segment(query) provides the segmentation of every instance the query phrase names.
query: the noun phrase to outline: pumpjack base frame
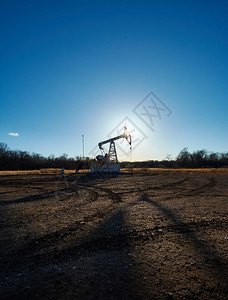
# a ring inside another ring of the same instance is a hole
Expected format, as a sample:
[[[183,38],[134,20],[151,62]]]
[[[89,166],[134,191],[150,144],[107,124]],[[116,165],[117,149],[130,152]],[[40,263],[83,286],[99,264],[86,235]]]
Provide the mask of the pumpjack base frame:
[[[120,171],[120,164],[118,163],[114,163],[112,164],[108,164],[110,165],[105,164],[101,166],[91,165],[90,168],[90,173],[119,173]]]

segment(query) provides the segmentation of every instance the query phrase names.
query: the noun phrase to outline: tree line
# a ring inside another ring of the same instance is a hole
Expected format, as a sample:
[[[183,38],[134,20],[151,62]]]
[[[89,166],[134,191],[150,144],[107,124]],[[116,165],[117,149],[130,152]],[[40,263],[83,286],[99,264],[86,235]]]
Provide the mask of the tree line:
[[[156,160],[145,161],[141,162],[134,162],[130,163],[126,162],[122,163],[121,167],[145,168],[215,168],[228,167],[228,152],[224,153],[218,153],[210,152],[204,149],[195,151],[191,153],[189,152],[187,146],[181,150],[176,159],[165,159],[160,161]]]
[[[73,157],[75,158],[69,157],[66,153],[56,158],[53,154],[48,157],[45,157],[39,154],[35,153],[30,153],[26,151],[14,150],[10,150],[6,143],[0,143],[0,170],[31,170],[47,168],[60,168],[64,167],[66,169],[76,169],[89,167],[82,159],[81,157]]]
[[[179,154],[177,157],[175,162],[178,166],[186,168],[199,168],[206,167],[217,168],[224,167],[228,166],[228,152],[224,153],[220,153],[208,152],[208,151],[203,149],[203,150],[194,151],[193,153],[188,152],[188,148],[185,147]]]
[[[12,150],[4,143],[0,143],[0,170],[30,170],[48,168],[62,168],[76,170],[89,168],[89,163],[90,159],[87,157],[84,161],[80,156],[72,157],[68,157],[66,153],[58,157],[51,155],[48,157],[41,156],[40,154],[17,150]],[[183,148],[175,159],[154,160],[139,162],[121,162],[121,168],[129,167],[140,168],[213,168],[228,167],[228,152],[224,153],[216,153],[205,150],[200,150],[190,153],[187,148]]]

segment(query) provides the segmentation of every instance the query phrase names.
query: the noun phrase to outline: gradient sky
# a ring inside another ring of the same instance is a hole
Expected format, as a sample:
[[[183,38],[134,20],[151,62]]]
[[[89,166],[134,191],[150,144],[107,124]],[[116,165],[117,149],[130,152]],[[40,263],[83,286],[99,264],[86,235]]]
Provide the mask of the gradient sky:
[[[0,142],[6,142],[10,148],[33,152],[46,156],[53,154],[58,156],[66,152],[70,156],[82,155],[82,133],[85,137],[85,154],[92,156],[93,150],[97,143],[110,136],[118,134],[117,130],[126,125],[132,127],[133,143],[132,160],[164,159],[168,153],[174,158],[185,146],[191,151],[202,149],[217,152],[224,152],[228,150],[228,93],[228,1],[164,1],[74,1],[42,0],[24,1],[2,0],[0,6],[1,47],[0,52]],[[162,115],[153,117],[154,127],[148,126],[149,117],[135,113],[134,108],[141,105],[144,110],[149,107],[147,102],[141,102],[151,91],[156,95],[157,103],[163,108]],[[116,143],[122,147],[118,151],[120,160],[130,159],[129,148],[125,140]],[[7,133],[19,133],[18,137]]]

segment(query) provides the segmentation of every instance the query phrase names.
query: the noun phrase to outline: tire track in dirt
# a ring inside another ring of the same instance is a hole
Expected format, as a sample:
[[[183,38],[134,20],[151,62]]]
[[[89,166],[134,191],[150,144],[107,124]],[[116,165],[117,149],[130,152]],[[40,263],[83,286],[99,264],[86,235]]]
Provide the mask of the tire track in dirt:
[[[191,197],[193,195],[200,195],[200,192],[203,192],[205,189],[214,187],[216,184],[215,178],[213,177],[209,178],[207,178],[208,182],[208,183],[205,184],[200,187],[194,188],[185,193],[181,194],[184,196],[189,196],[190,193]]]
[[[171,196],[166,197],[161,200],[165,201],[164,200],[176,199],[186,197],[195,196],[199,196],[203,195],[204,191],[208,188],[214,188],[212,187],[216,186],[216,182],[214,178],[214,177],[206,179],[209,181],[201,186],[194,187],[196,188],[187,189],[187,191],[183,191],[183,189],[181,186],[179,190],[175,189],[175,194],[174,194]],[[173,185],[172,184],[158,187],[156,187],[156,189],[151,188],[145,189],[145,191],[154,190],[161,190],[161,188],[168,187],[170,187],[170,191],[171,189],[171,188],[176,186],[182,183],[184,183],[190,180],[189,178],[186,178],[186,180],[180,181]]]
[[[4,201],[0,202],[0,206],[4,206],[14,204],[26,203],[36,201],[43,200],[47,200],[45,199],[51,198],[55,196],[55,193],[53,192],[49,192],[51,193],[46,193],[42,194],[32,195],[25,197],[12,200]]]
[[[185,183],[185,182],[189,181],[189,178],[185,178],[185,179],[179,181],[166,184],[157,186],[144,187],[141,191],[139,191],[139,188],[128,189],[127,191],[117,193],[120,195],[132,193],[137,192],[138,194],[138,192],[142,192],[143,190],[143,192],[151,190],[159,190],[167,188],[173,188],[171,187],[175,188],[181,184]]]
[[[78,181],[77,186],[89,189],[101,191],[106,193],[111,200],[113,200],[114,203],[117,203],[122,202],[121,195],[120,197],[119,193],[114,192],[111,190],[110,189],[98,186],[96,184],[100,183],[99,179],[103,183],[107,181],[113,177],[94,177],[89,174],[88,176],[83,176],[78,179]]]
[[[88,204],[97,200],[98,198],[98,194],[97,192],[93,190],[85,189],[84,187],[78,186],[76,187],[71,187],[61,190],[55,192],[56,196],[57,197],[59,201],[65,201],[70,199],[68,198],[79,198],[84,202],[80,204],[78,204],[76,203],[75,207]],[[85,193],[84,196],[80,193],[84,191],[85,191],[88,193],[85,197]],[[81,198],[88,199],[86,201]]]
[[[83,190],[89,191],[90,196],[85,198],[86,200],[79,204],[75,203],[75,207],[77,208],[81,206],[85,207],[92,202],[98,200],[99,196],[99,190],[107,193],[109,198],[113,201],[113,205],[107,209],[107,208],[100,208],[99,211],[95,211],[92,215],[86,216],[81,220],[75,222],[74,224],[67,227],[34,239],[28,245],[28,252],[31,247],[35,249],[50,248],[55,245],[59,242],[61,242],[66,238],[70,236],[75,234],[79,230],[85,230],[87,222],[91,222],[99,220],[100,221],[106,216],[111,213],[115,208],[116,210],[116,206],[121,200],[118,194],[115,193],[106,188],[96,187],[90,187],[83,185],[77,185],[77,187],[70,187],[67,189],[61,189],[63,190],[70,191],[71,195],[67,195],[65,198],[60,200],[61,201],[68,200],[66,199],[71,198],[74,193],[77,193],[78,189]]]
[[[188,226],[184,229],[178,225],[174,225],[162,226],[157,232],[155,227],[156,236],[154,233],[151,236],[151,229],[144,230],[140,231],[135,231],[133,240],[147,240],[150,238],[154,239],[159,234],[171,231],[185,232],[190,232],[195,229],[191,227],[197,227],[202,226],[207,227],[211,225],[215,225],[214,222],[207,222],[203,221],[205,222],[201,222],[201,226],[198,222],[192,222],[188,224],[185,225]],[[94,189],[106,192],[111,199],[114,200],[114,203],[118,203],[122,201],[121,198],[119,194],[123,194],[122,193],[118,193],[118,194],[113,192],[109,189],[101,187],[90,186],[80,185],[81,188],[84,188],[94,192]],[[176,186],[184,183],[190,179],[186,178],[182,180],[177,182],[166,184],[161,186],[151,187],[150,187],[145,190],[149,190],[153,189],[157,190],[168,187],[176,187]],[[215,182],[214,182],[213,178],[209,178],[209,183],[203,185],[200,189],[203,189],[209,187],[214,186]],[[85,217],[85,221],[92,221],[97,218],[98,213],[94,213],[94,214],[87,217]],[[68,236],[67,229],[66,229],[65,233],[61,232],[62,233],[57,233],[57,235],[62,236]],[[99,218],[103,218],[104,215],[108,213],[109,212],[104,212],[106,213],[99,213]],[[98,244],[103,241],[96,241],[93,242]],[[192,189],[193,193],[194,192],[199,189],[197,187],[197,189]],[[69,228],[69,232],[70,231],[74,230]],[[106,246],[111,247],[111,244]],[[98,197],[98,193],[97,192],[96,197]],[[90,203],[91,201],[84,203]],[[117,237],[115,237],[115,240],[117,240]],[[218,226],[218,221],[216,225]],[[108,211],[110,212],[112,209]],[[220,224],[224,224],[223,222]],[[68,233],[71,234],[71,232]],[[50,244],[50,239],[49,242]]]
[[[29,241],[20,248],[15,250],[15,256],[14,254],[14,249],[11,254],[12,259],[9,261],[8,259],[4,262],[4,256],[0,257],[5,266],[16,269],[24,262],[18,260],[16,253],[20,252],[25,257],[25,261],[29,261],[33,262],[34,259],[44,259],[50,255],[50,254],[55,256],[55,253],[64,253],[65,258],[65,251],[70,255],[75,256],[77,250],[77,249],[81,249],[80,252],[86,250],[86,247],[90,244],[90,240],[80,244],[81,237],[78,241],[74,241],[75,235],[79,232],[85,231],[87,233],[88,228],[87,223],[95,221],[98,219],[103,219],[116,208],[116,206],[104,209],[103,211],[95,212],[92,215],[86,216],[82,219],[74,222],[76,223],[67,227],[44,235],[33,239]],[[62,244],[66,238],[72,239],[68,242],[73,242],[78,245],[72,247],[68,245],[66,249],[58,250],[57,247],[58,244],[62,245]],[[100,238],[95,241],[95,244],[99,244],[104,239]],[[31,249],[33,249],[33,253],[31,256]],[[71,250],[72,252],[76,251],[76,252],[70,254]],[[117,237],[114,239],[117,240]],[[42,251],[45,249],[45,252]],[[96,251],[96,249],[93,250]]]
[[[209,192],[205,189],[210,189],[216,186],[216,182],[213,176],[212,178],[207,178],[208,181],[209,182],[199,187],[194,188],[189,190],[185,192],[181,191],[175,195],[175,198],[179,198],[193,196],[200,196],[204,194],[202,193]],[[172,198],[174,197],[169,197],[164,200],[167,200]]]
[[[221,228],[228,224],[224,220],[214,219],[209,221],[203,220],[196,222],[187,222],[183,224],[171,224],[159,226],[153,226],[155,227],[139,230],[133,229],[126,233],[119,232],[116,234],[105,235],[94,238],[90,238],[87,240],[77,243],[78,245],[62,250],[54,250],[59,253],[64,252],[74,256],[82,252],[86,255],[89,253],[101,250],[116,250],[116,247],[121,248],[123,243],[130,240],[132,245],[137,246],[143,245],[149,241],[157,242],[160,238],[162,240],[164,235],[168,233],[185,234],[191,234],[195,231],[198,231],[202,228],[208,229],[211,228]],[[35,250],[38,251],[44,248],[46,249],[50,249],[63,241],[66,237],[73,236],[79,230],[86,230],[86,222],[94,221],[97,218],[102,218],[107,215],[107,211],[102,213],[97,212],[78,221],[75,221],[74,225],[56,231],[34,239],[28,243],[22,250],[27,256],[30,251],[31,247]]]
[[[95,212],[89,216],[85,216],[82,220],[74,222],[76,224],[71,225],[66,228],[64,228],[37,238],[28,243],[28,252],[31,247],[37,249],[41,249],[45,247],[50,247],[61,241],[69,236],[73,235],[75,233],[79,230],[83,230],[87,222],[92,222],[97,219],[101,220],[114,209],[117,208],[115,204],[120,202],[121,200],[119,195],[106,188],[97,187],[84,185],[82,184],[77,184],[76,188],[72,185],[68,188],[63,188],[57,191],[53,191],[45,194],[41,194],[14,200],[13,199],[13,203],[17,203],[26,202],[45,199],[56,195],[60,198],[63,197],[63,199],[59,199],[60,201],[64,201],[77,195],[78,190],[82,191],[85,190],[90,193],[84,198],[82,203],[78,204],[75,201],[75,207],[85,206],[99,199],[99,191],[104,191],[113,202],[114,206],[111,206],[108,210],[104,208],[104,211]],[[4,205],[9,203],[1,203]],[[63,194],[58,195],[59,192]]]
[[[185,195],[183,192],[183,187],[180,186],[180,190],[183,196],[189,195],[189,193],[194,194],[192,193],[197,193],[204,190],[204,189],[214,187],[216,184],[215,178],[213,177],[211,178],[207,178],[209,182],[205,184],[200,187],[192,188],[194,189],[189,189],[188,192],[187,191]],[[167,184],[154,187],[151,187],[145,188],[145,191],[152,190],[159,190],[167,188],[172,189],[173,187],[177,191],[176,187],[191,180],[190,178],[186,178],[180,181]]]
[[[97,194],[95,201],[99,196],[98,192],[100,191],[105,192],[110,199],[115,203],[117,203],[122,202],[121,195],[120,197],[119,193],[116,193],[107,188],[99,187],[94,184],[99,183],[99,182],[94,181],[97,179],[102,179],[107,180],[110,178],[105,178],[97,177],[99,178],[94,178],[88,175],[89,176],[83,176],[77,177],[75,181],[72,182],[73,178],[68,177],[68,182],[66,183],[70,186],[65,190],[71,190],[75,191],[75,189],[78,190],[78,188],[84,189],[91,192],[91,193],[95,193]]]
[[[189,189],[187,193],[185,194],[183,194],[183,187],[179,185],[181,185],[189,181],[191,181],[191,178],[186,178],[182,180],[175,182],[170,183],[162,185],[149,187],[144,188],[144,191],[155,190],[159,190],[168,188],[170,189],[175,188],[176,192],[177,191],[176,187],[179,186],[180,186],[180,190],[183,196],[184,195],[189,195],[189,193],[197,193],[204,190],[204,189],[214,187],[216,184],[215,178],[213,177],[207,179],[209,182],[199,187],[193,188],[194,189]],[[132,189],[131,192],[136,192],[139,190],[137,189]],[[123,193],[127,193],[129,192],[125,192]]]
[[[174,233],[171,237],[172,242],[178,243],[180,234],[184,234],[184,240],[191,242],[192,237],[194,241],[194,231],[198,231],[201,228],[212,228],[224,226],[224,222],[218,218],[209,221],[205,220],[175,224],[171,224],[160,226],[156,226],[147,229],[137,230],[135,228],[131,228],[126,232],[118,231],[113,234],[109,234],[105,231],[99,231],[98,235],[92,233],[88,233],[86,226],[86,222],[92,220],[96,217],[102,217],[107,216],[108,212],[104,210],[102,215],[98,216],[96,211],[92,216],[77,221],[71,226],[32,240],[24,247],[11,254],[12,259],[9,261],[6,256],[3,260],[5,267],[11,268],[11,271],[23,273],[29,269],[33,270],[35,264],[41,267],[46,266],[50,259],[56,261],[60,264],[79,257],[81,258],[89,256],[98,255],[99,252],[106,251],[114,253],[121,250],[130,248],[138,246],[143,247],[150,244],[164,242],[164,240],[168,238],[167,234]],[[207,248],[207,244],[199,240],[200,244],[198,246],[208,258],[206,262],[209,267],[212,262],[220,265],[223,263],[223,259]],[[56,245],[61,244],[65,238],[70,237],[73,244],[68,244],[66,248],[58,249]],[[74,241],[75,237],[74,237],[78,230],[85,232],[85,236]],[[18,259],[17,254],[19,250],[23,258]],[[157,251],[156,247],[153,251]],[[34,248],[33,252],[30,251]]]
[[[93,196],[91,200],[85,202],[85,203],[89,203],[95,201],[99,198],[99,191],[105,192],[109,198],[114,202],[112,203],[117,203],[122,202],[121,196],[117,193],[114,192],[109,189],[101,187],[94,186],[90,186],[79,184],[78,183],[77,187],[73,187],[71,186],[70,188],[66,189],[66,193],[70,191],[73,193],[77,193],[78,189],[84,190],[82,189],[89,191]],[[71,197],[70,195],[67,197]]]
[[[34,176],[28,175],[24,176],[19,174],[20,178],[15,178],[14,176],[7,178],[6,179],[4,175],[4,180],[0,180],[0,186],[5,186],[9,187],[11,186],[15,187],[26,186],[28,185],[29,186],[36,184],[41,185],[45,183],[50,182],[50,183],[57,180],[55,179],[59,177],[57,177],[52,175],[46,175],[40,176],[37,178],[38,176]]]
[[[93,185],[93,189],[96,189],[104,192],[107,193],[108,197],[115,203],[119,203],[122,202],[121,195],[120,197],[119,193],[116,193],[107,188],[100,187],[94,186]]]
[[[76,187],[75,187],[72,185],[69,187],[73,190],[80,188],[88,190],[97,194],[97,199],[99,196],[99,191],[104,192],[105,192],[110,199],[115,203],[117,203],[122,202],[121,195],[120,197],[119,193],[116,193],[107,188],[102,187],[98,186],[97,187],[94,183],[90,184],[92,183],[87,184],[83,184],[79,182],[80,183],[76,183]]]
[[[91,237],[87,240],[78,243],[77,245],[69,247],[66,249],[60,250],[56,250],[56,253],[54,254],[58,260],[63,260],[70,256],[71,258],[79,255],[84,256],[90,255],[93,253],[97,253],[97,251],[115,251],[124,248],[130,242],[132,246],[142,246],[149,242],[155,242],[162,241],[167,233],[190,234],[194,231],[198,230],[202,227],[212,228],[215,224],[221,228],[224,224],[221,220],[211,220],[213,221],[202,222],[186,223],[184,228],[178,225],[165,225],[160,227],[156,226],[152,228],[140,230],[136,230],[134,229],[126,233],[121,233],[99,236],[95,238],[91,238]],[[50,239],[43,239],[48,245],[50,247]],[[60,236],[65,234],[63,233],[64,232],[54,233]],[[44,243],[41,248],[46,246]],[[42,239],[38,240],[42,243]],[[56,239],[60,241],[58,237]]]

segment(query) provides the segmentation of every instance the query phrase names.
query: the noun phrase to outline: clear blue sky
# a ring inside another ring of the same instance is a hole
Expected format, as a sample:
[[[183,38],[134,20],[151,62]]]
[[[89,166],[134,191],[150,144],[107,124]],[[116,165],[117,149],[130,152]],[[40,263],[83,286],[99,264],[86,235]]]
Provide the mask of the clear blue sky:
[[[10,148],[39,153],[46,156],[52,154],[59,155],[66,153],[70,156],[82,155],[82,133],[85,137],[85,154],[88,155],[92,149],[109,135],[117,135],[117,128],[129,122],[137,128],[133,140],[132,160],[164,159],[168,153],[174,157],[186,146],[190,151],[205,149],[217,152],[223,152],[228,150],[228,25],[228,2],[219,0],[215,1],[152,1],[117,1],[57,1],[42,0],[24,1],[2,0],[0,6],[1,47],[0,51],[0,142],[6,142]],[[149,108],[148,103],[141,101],[152,91],[161,100],[160,107],[164,104],[161,119],[153,116],[154,126],[152,130],[148,125],[149,117],[134,113],[134,108],[141,103],[141,109]],[[129,148],[126,141],[119,141],[122,150],[118,151],[120,161],[129,158]],[[20,136],[12,136],[7,133],[18,133]]]

